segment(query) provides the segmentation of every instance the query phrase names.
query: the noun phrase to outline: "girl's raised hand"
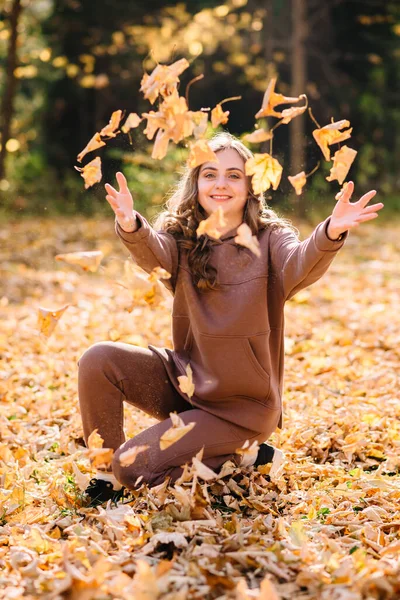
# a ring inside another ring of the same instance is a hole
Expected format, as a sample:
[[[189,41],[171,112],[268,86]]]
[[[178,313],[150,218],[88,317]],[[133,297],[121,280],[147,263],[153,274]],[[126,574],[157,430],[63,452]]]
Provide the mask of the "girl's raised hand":
[[[376,191],[372,190],[363,195],[357,202],[351,203],[350,199],[354,190],[354,182],[349,182],[342,193],[332,213],[327,232],[330,239],[337,239],[343,233],[357,226],[361,223],[374,219],[378,216],[378,211],[382,209],[384,205],[380,203],[368,206],[369,201],[375,196]]]
[[[134,232],[137,228],[137,220],[133,210],[133,201],[132,196],[128,188],[126,179],[122,172],[117,172],[116,176],[119,187],[119,192],[109,184],[105,184],[105,188],[107,192],[106,198],[113,210],[117,218],[117,220],[122,229],[128,232]]]

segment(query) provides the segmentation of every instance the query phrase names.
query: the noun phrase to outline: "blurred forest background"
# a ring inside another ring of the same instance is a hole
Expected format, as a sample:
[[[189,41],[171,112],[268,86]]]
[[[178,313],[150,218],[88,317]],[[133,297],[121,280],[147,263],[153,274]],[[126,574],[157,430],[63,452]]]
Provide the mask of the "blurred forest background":
[[[187,2],[108,0],[0,0],[0,122],[1,140],[0,163],[0,216],[8,219],[26,215],[111,213],[104,199],[103,182],[113,181],[117,169],[126,173],[138,208],[149,216],[156,213],[178,175],[186,154],[185,146],[172,147],[163,161],[151,160],[151,145],[140,128],[133,130],[131,142],[126,134],[117,137],[99,151],[103,165],[104,181],[85,191],[81,176],[74,168],[76,157],[96,131],[105,126],[116,109],[140,113],[153,108],[138,90],[144,71],[150,72],[158,62],[168,64],[185,56],[192,64],[181,78],[181,95],[192,78],[204,73],[204,78],[190,86],[189,109],[211,108],[227,97],[241,95],[242,99],[223,106],[231,112],[226,129],[239,136],[254,130],[255,114],[259,109],[270,76],[278,76],[277,91],[293,97],[305,92],[319,125],[347,118],[353,127],[352,146],[359,152],[348,176],[356,182],[357,195],[370,188],[378,189],[389,216],[400,207],[400,178],[398,166],[400,155],[400,3],[396,0],[230,0],[224,3],[210,0],[191,0]],[[339,187],[324,180],[330,171],[311,135],[314,125],[307,113],[276,132],[274,154],[285,167],[281,187],[267,199],[272,207],[307,218],[331,207]],[[309,179],[300,203],[294,199],[287,177],[303,170],[310,172],[321,159],[320,169]]]

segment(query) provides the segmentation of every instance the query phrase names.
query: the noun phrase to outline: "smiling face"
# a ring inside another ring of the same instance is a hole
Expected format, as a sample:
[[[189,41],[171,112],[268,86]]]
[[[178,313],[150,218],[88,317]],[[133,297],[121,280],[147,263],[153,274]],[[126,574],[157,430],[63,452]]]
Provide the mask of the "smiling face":
[[[208,216],[221,206],[224,212],[224,216],[227,222],[226,232],[241,224],[243,220],[243,215],[248,195],[248,179],[245,173],[244,161],[235,149],[228,148],[217,152],[218,162],[206,162],[201,166],[198,177],[198,201]]]

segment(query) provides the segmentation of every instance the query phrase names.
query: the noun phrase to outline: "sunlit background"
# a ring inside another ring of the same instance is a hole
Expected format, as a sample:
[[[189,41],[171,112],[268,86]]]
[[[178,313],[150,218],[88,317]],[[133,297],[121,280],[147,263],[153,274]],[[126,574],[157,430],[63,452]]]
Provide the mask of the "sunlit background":
[[[142,113],[153,108],[139,91],[142,74],[151,71],[159,63],[167,64],[184,57],[192,64],[181,76],[180,95],[187,94],[191,110],[212,107],[228,97],[241,96],[241,100],[231,102],[223,107],[230,110],[229,122],[223,128],[240,137],[254,129],[255,118],[270,77],[278,77],[277,91],[286,95],[307,94],[314,118],[322,125],[347,118],[353,128],[352,146],[359,152],[350,172],[359,192],[376,187],[390,212],[398,209],[400,137],[397,133],[400,122],[400,3],[393,1],[321,0],[229,0],[225,3],[197,0],[186,2],[107,0],[1,0],[0,43],[1,140],[0,175],[1,215],[14,218],[23,215],[109,213],[101,183],[86,191],[79,173],[74,168],[76,157],[94,133],[107,124],[113,110]],[[283,164],[284,172],[279,190],[267,195],[270,205],[297,216],[311,218],[331,205],[338,186],[326,181],[330,165],[324,161],[311,133],[315,125],[307,113],[275,132],[274,155]],[[151,145],[141,128],[108,142],[99,152],[103,165],[103,181],[112,180],[116,170],[122,169],[128,178],[138,209],[150,216],[156,213],[179,173],[180,165],[188,154],[184,143],[172,145],[163,161],[151,160]],[[303,196],[296,198],[286,177],[302,170],[309,174],[320,162],[319,170],[309,178]],[[203,73],[205,77],[186,88],[189,82]],[[253,151],[264,151],[260,144],[251,146]]]

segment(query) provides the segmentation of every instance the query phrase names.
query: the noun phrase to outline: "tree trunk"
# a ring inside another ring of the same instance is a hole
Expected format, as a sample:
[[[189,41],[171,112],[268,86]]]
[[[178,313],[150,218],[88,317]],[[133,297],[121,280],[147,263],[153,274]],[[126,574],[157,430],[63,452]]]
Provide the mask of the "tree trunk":
[[[307,0],[292,0],[292,45],[291,68],[291,96],[298,96],[305,91],[307,80],[307,58],[305,45],[308,31],[307,20]],[[301,171],[306,169],[306,156],[304,140],[305,138],[305,119],[303,114],[293,119],[290,125],[290,165],[291,175],[295,175]],[[292,194],[296,202],[297,215],[300,219],[305,217],[305,207],[303,196],[298,196]]]
[[[17,65],[17,31],[18,23],[21,11],[21,0],[14,0],[12,6],[9,18],[10,30],[10,38],[7,56],[7,63],[5,81],[5,88],[0,111],[1,137],[0,164],[0,180],[5,177],[6,144],[10,138],[11,127],[11,123],[13,115],[13,108],[17,81],[14,72]]]

